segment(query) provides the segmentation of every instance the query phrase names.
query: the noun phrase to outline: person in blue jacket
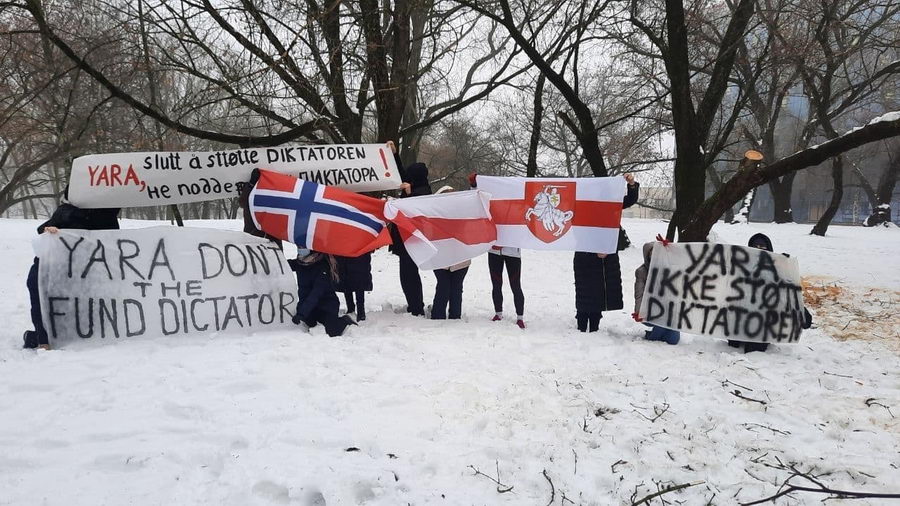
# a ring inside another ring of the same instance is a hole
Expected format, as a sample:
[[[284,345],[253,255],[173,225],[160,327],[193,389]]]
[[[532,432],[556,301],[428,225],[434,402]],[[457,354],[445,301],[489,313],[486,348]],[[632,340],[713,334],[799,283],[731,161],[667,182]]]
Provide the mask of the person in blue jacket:
[[[305,249],[299,249],[297,258],[288,262],[291,267],[296,273],[298,286],[298,301],[293,321],[305,332],[321,323],[330,337],[336,337],[342,335],[347,327],[356,323],[349,315],[339,316],[340,303],[334,289],[334,283],[337,277],[337,268],[333,257]]]

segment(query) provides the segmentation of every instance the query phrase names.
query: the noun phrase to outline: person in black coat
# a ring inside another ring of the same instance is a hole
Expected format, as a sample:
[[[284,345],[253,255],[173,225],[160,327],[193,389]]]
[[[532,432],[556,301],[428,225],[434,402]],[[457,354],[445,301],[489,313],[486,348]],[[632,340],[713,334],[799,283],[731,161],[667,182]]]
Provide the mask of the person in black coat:
[[[608,254],[584,252],[576,252],[573,259],[576,299],[576,318],[578,330],[582,332],[594,332],[598,330],[603,311],[618,310],[624,307],[622,290],[621,269],[618,253]],[[623,202],[623,209],[632,206],[638,201],[639,185],[630,174],[626,174],[627,192]]]
[[[401,286],[407,302],[407,312],[415,316],[423,316],[425,312],[422,285],[418,267],[408,254],[398,229],[392,225],[390,229],[392,240],[390,251],[399,257],[400,277]],[[424,163],[417,162],[400,171],[403,176],[400,198],[433,194],[428,179],[428,169]],[[400,158],[395,156],[398,166],[400,166]],[[393,144],[389,144],[393,149]]]
[[[339,316],[340,303],[335,293],[333,283],[337,277],[337,269],[333,258],[318,252],[300,249],[297,258],[287,262],[296,273],[298,286],[298,301],[293,321],[305,332],[321,323],[330,337],[341,336],[348,326],[356,324],[349,315]]]
[[[756,342],[732,340],[728,340],[728,345],[737,348],[744,347],[744,353],[757,351],[764,352],[767,350],[770,343],[766,342]],[[770,252],[774,251],[771,239],[767,236],[761,233],[757,233],[750,237],[748,243],[748,247],[760,249]],[[804,329],[810,328],[812,324],[812,316],[806,308],[804,308],[804,319],[800,326]]]
[[[356,313],[358,322],[366,320],[365,303],[365,292],[372,291],[373,287],[371,268],[371,253],[367,253],[357,257],[336,256],[338,271],[338,278],[337,287],[339,291],[343,292],[348,313]]]
[[[75,229],[96,230],[119,229],[118,216],[120,209],[116,208],[83,209],[68,203],[68,186],[63,193],[62,202],[47,221],[41,224],[37,229],[38,234],[48,233],[55,234],[62,229]],[[31,317],[34,330],[26,331],[23,336],[24,348],[38,348],[49,349],[49,342],[47,333],[44,327],[41,312],[40,296],[38,286],[39,260],[36,256],[27,276],[26,285],[29,291],[31,306]]]

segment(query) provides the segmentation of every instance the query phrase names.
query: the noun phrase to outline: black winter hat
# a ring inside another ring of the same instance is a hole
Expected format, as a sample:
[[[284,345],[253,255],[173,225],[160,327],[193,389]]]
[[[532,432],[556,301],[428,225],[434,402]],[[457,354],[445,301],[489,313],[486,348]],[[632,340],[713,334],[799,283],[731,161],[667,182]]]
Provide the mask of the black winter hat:
[[[765,235],[761,233],[752,235],[748,242],[748,246],[763,249],[770,252],[774,252],[773,247],[771,240]]]

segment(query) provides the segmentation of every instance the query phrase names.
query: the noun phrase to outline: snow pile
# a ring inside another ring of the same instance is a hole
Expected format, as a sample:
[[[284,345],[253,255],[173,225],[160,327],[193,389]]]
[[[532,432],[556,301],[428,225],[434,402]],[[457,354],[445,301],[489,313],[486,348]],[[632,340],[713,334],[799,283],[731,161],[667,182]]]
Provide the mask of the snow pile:
[[[376,291],[369,295],[369,319],[345,338],[329,339],[317,328],[309,336],[290,331],[192,338],[168,337],[77,342],[52,352],[21,350],[21,334],[28,324],[28,303],[24,285],[35,221],[1,220],[0,317],[5,323],[0,339],[0,372],[5,388],[0,403],[0,504],[547,504],[553,494],[555,504],[627,504],[670,484],[701,483],[664,496],[669,502],[730,504],[770,496],[789,474],[777,461],[830,474],[821,479],[836,488],[896,492],[900,470],[900,357],[880,341],[839,341],[817,329],[804,334],[799,344],[745,355],[719,341],[685,335],[678,347],[641,341],[644,328],[630,320],[631,309],[605,315],[597,335],[575,331],[571,254],[525,252],[523,258],[527,329],[521,332],[511,320],[493,323],[486,259],[475,259],[465,282],[464,321],[436,322],[392,312],[402,304],[395,257],[381,250],[373,258]],[[719,240],[744,244],[753,232],[769,233],[777,249],[798,257],[803,272],[855,290],[874,286],[895,292],[900,285],[896,251],[900,232],[832,226],[826,238],[807,235],[808,225],[717,226]],[[664,232],[666,223],[626,219],[625,226],[636,245],[621,255],[628,301],[642,241]],[[423,272],[426,296],[433,294],[433,275]],[[822,496],[797,494],[799,502],[816,503]]]

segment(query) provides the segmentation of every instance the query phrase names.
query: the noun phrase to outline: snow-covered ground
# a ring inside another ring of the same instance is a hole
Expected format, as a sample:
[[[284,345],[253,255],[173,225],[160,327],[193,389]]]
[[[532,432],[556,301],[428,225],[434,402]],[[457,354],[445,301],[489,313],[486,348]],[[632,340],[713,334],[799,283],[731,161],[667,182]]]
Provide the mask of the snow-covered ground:
[[[643,328],[629,319],[630,310],[605,315],[599,334],[580,334],[575,329],[571,254],[526,252],[523,260],[528,330],[520,331],[511,320],[493,324],[486,260],[476,258],[466,280],[463,321],[435,322],[391,311],[402,304],[395,259],[382,250],[374,256],[375,291],[368,296],[369,319],[345,337],[330,339],[318,328],[309,335],[286,331],[198,338],[168,337],[75,342],[53,351],[21,350],[21,334],[29,325],[26,278],[35,221],[0,220],[0,379],[0,504],[235,504],[549,504],[628,504],[667,485],[703,482],[662,497],[687,504],[731,504],[770,496],[789,475],[778,461],[826,475],[820,479],[835,488],[900,493],[900,398],[900,361],[895,334],[872,340],[838,340],[819,328],[805,333],[797,345],[776,345],[767,353],[744,354],[717,340],[686,336],[678,346],[642,341]],[[807,236],[809,225],[753,225],[717,226],[718,240],[744,244],[753,231],[771,234],[776,249],[798,256],[803,274],[842,288],[848,298],[877,287],[895,313],[900,292],[900,230],[831,227],[827,238]],[[638,243],[666,230],[661,221],[625,220],[630,236]],[[639,250],[634,246],[621,255],[628,300]],[[798,493],[780,504],[815,503],[823,496]],[[424,272],[426,298],[433,293],[433,275]],[[193,223],[238,229],[237,222]]]

